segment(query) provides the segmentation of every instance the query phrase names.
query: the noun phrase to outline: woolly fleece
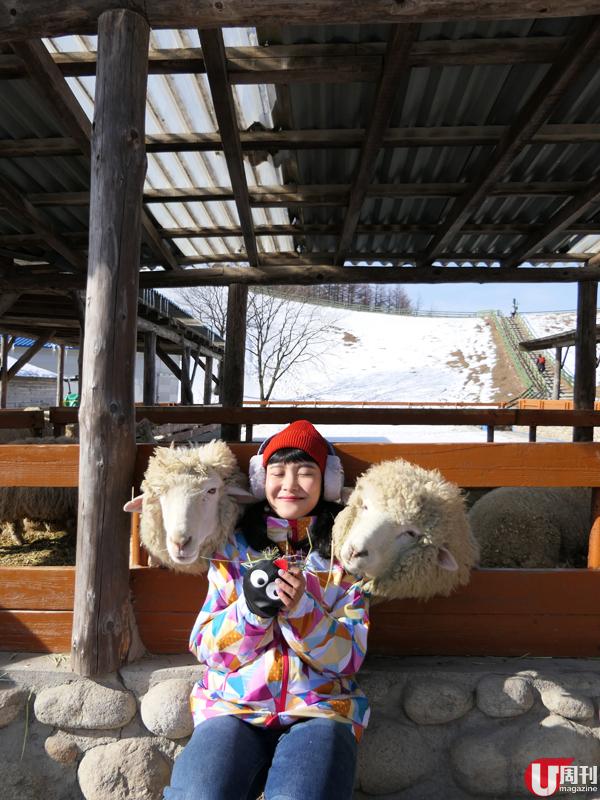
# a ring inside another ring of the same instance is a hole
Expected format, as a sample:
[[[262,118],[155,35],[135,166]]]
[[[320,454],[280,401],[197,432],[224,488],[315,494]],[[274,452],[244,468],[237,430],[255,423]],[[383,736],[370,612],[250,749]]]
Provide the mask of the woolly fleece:
[[[448,595],[458,586],[468,583],[471,569],[478,560],[478,546],[471,532],[461,490],[455,484],[447,482],[438,470],[427,470],[402,459],[374,464],[359,478],[345,508],[337,516],[333,527],[334,553],[339,558],[343,543],[360,524],[360,513],[364,491],[368,488],[370,508],[375,504],[389,515],[400,528],[415,526],[424,533],[423,546],[415,549],[397,563],[391,563],[385,573],[370,580],[365,587],[374,597],[382,599],[405,598],[427,599],[437,595]],[[441,568],[437,562],[440,547],[446,547],[454,557],[458,565],[458,571],[449,571]]]
[[[173,570],[190,574],[199,574],[207,571],[209,557],[224,544],[235,528],[239,514],[238,503],[225,492],[228,485],[245,488],[246,480],[239,469],[234,454],[224,442],[216,440],[203,445],[180,448],[157,448],[149,460],[144,479],[141,486],[144,497],[140,528],[141,541],[151,555],[161,563]],[[196,562],[185,565],[175,563],[170,557],[166,545],[166,533],[164,528],[159,496],[175,485],[187,485],[195,491],[207,478],[219,477],[222,483],[218,491],[218,527],[214,534],[203,542]]]

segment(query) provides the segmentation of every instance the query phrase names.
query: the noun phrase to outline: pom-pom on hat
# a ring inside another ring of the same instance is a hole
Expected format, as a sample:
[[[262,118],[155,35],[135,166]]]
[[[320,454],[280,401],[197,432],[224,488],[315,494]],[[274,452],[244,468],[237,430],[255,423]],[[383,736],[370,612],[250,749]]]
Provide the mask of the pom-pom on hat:
[[[262,454],[262,463],[265,468],[269,459],[275,451],[285,448],[298,448],[307,453],[317,464],[322,474],[324,475],[329,448],[327,442],[324,438],[308,420],[297,420],[269,440]]]

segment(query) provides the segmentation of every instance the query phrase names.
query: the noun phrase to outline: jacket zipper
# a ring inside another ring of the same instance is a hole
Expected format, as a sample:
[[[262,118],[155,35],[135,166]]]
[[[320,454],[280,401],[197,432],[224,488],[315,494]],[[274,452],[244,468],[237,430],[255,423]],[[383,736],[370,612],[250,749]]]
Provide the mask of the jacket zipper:
[[[276,703],[276,709],[278,714],[285,710],[287,695],[287,691],[289,676],[289,659],[287,646],[282,642],[283,665],[282,670],[282,678],[280,695]]]
[[[275,711],[271,714],[266,722],[266,726],[271,726],[277,723],[279,714],[284,711],[286,706],[287,692],[289,677],[289,664],[288,649],[282,634],[280,642],[283,660],[282,669],[281,687],[279,697],[275,697]]]

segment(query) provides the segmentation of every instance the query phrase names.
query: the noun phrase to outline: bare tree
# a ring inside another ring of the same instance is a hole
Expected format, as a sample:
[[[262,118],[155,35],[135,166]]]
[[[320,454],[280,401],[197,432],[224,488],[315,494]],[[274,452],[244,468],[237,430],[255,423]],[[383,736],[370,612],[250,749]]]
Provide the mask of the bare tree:
[[[306,362],[318,360],[325,346],[330,344],[332,336],[331,329],[332,320],[323,320],[323,310],[317,306],[261,293],[252,293],[249,297],[249,310],[247,336],[247,348],[255,364],[259,386],[260,400],[269,400],[276,384],[285,374],[293,372],[295,368]]]
[[[223,287],[201,286],[181,290],[181,296],[198,320],[210,328],[221,337],[225,338],[227,315],[227,289]]]
[[[260,400],[268,400],[280,378],[305,362],[318,360],[325,346],[331,343],[332,337],[331,326],[335,320],[325,318],[323,308],[302,301],[304,286],[295,293],[286,289],[283,297],[256,291],[249,293],[248,300],[246,348],[255,368],[259,386]],[[181,296],[198,320],[210,327],[220,336],[225,337],[227,313],[227,289],[222,287],[195,287],[181,291]]]

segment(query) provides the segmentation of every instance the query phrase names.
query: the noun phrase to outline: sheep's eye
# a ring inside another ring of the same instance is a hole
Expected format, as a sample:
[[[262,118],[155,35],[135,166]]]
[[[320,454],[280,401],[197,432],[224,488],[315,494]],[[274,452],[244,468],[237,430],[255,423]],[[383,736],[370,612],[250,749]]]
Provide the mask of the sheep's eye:
[[[207,494],[209,494],[213,495],[216,493],[217,489],[214,487],[207,490]]]
[[[257,588],[261,588],[267,584],[269,579],[267,573],[263,570],[257,569],[250,573],[250,582],[253,587]]]
[[[275,583],[271,583],[266,586],[265,592],[268,598],[275,601],[280,599],[277,590]]]
[[[400,537],[404,536],[408,536],[416,539],[418,536],[417,532],[411,529],[406,529],[401,532],[398,536]]]

